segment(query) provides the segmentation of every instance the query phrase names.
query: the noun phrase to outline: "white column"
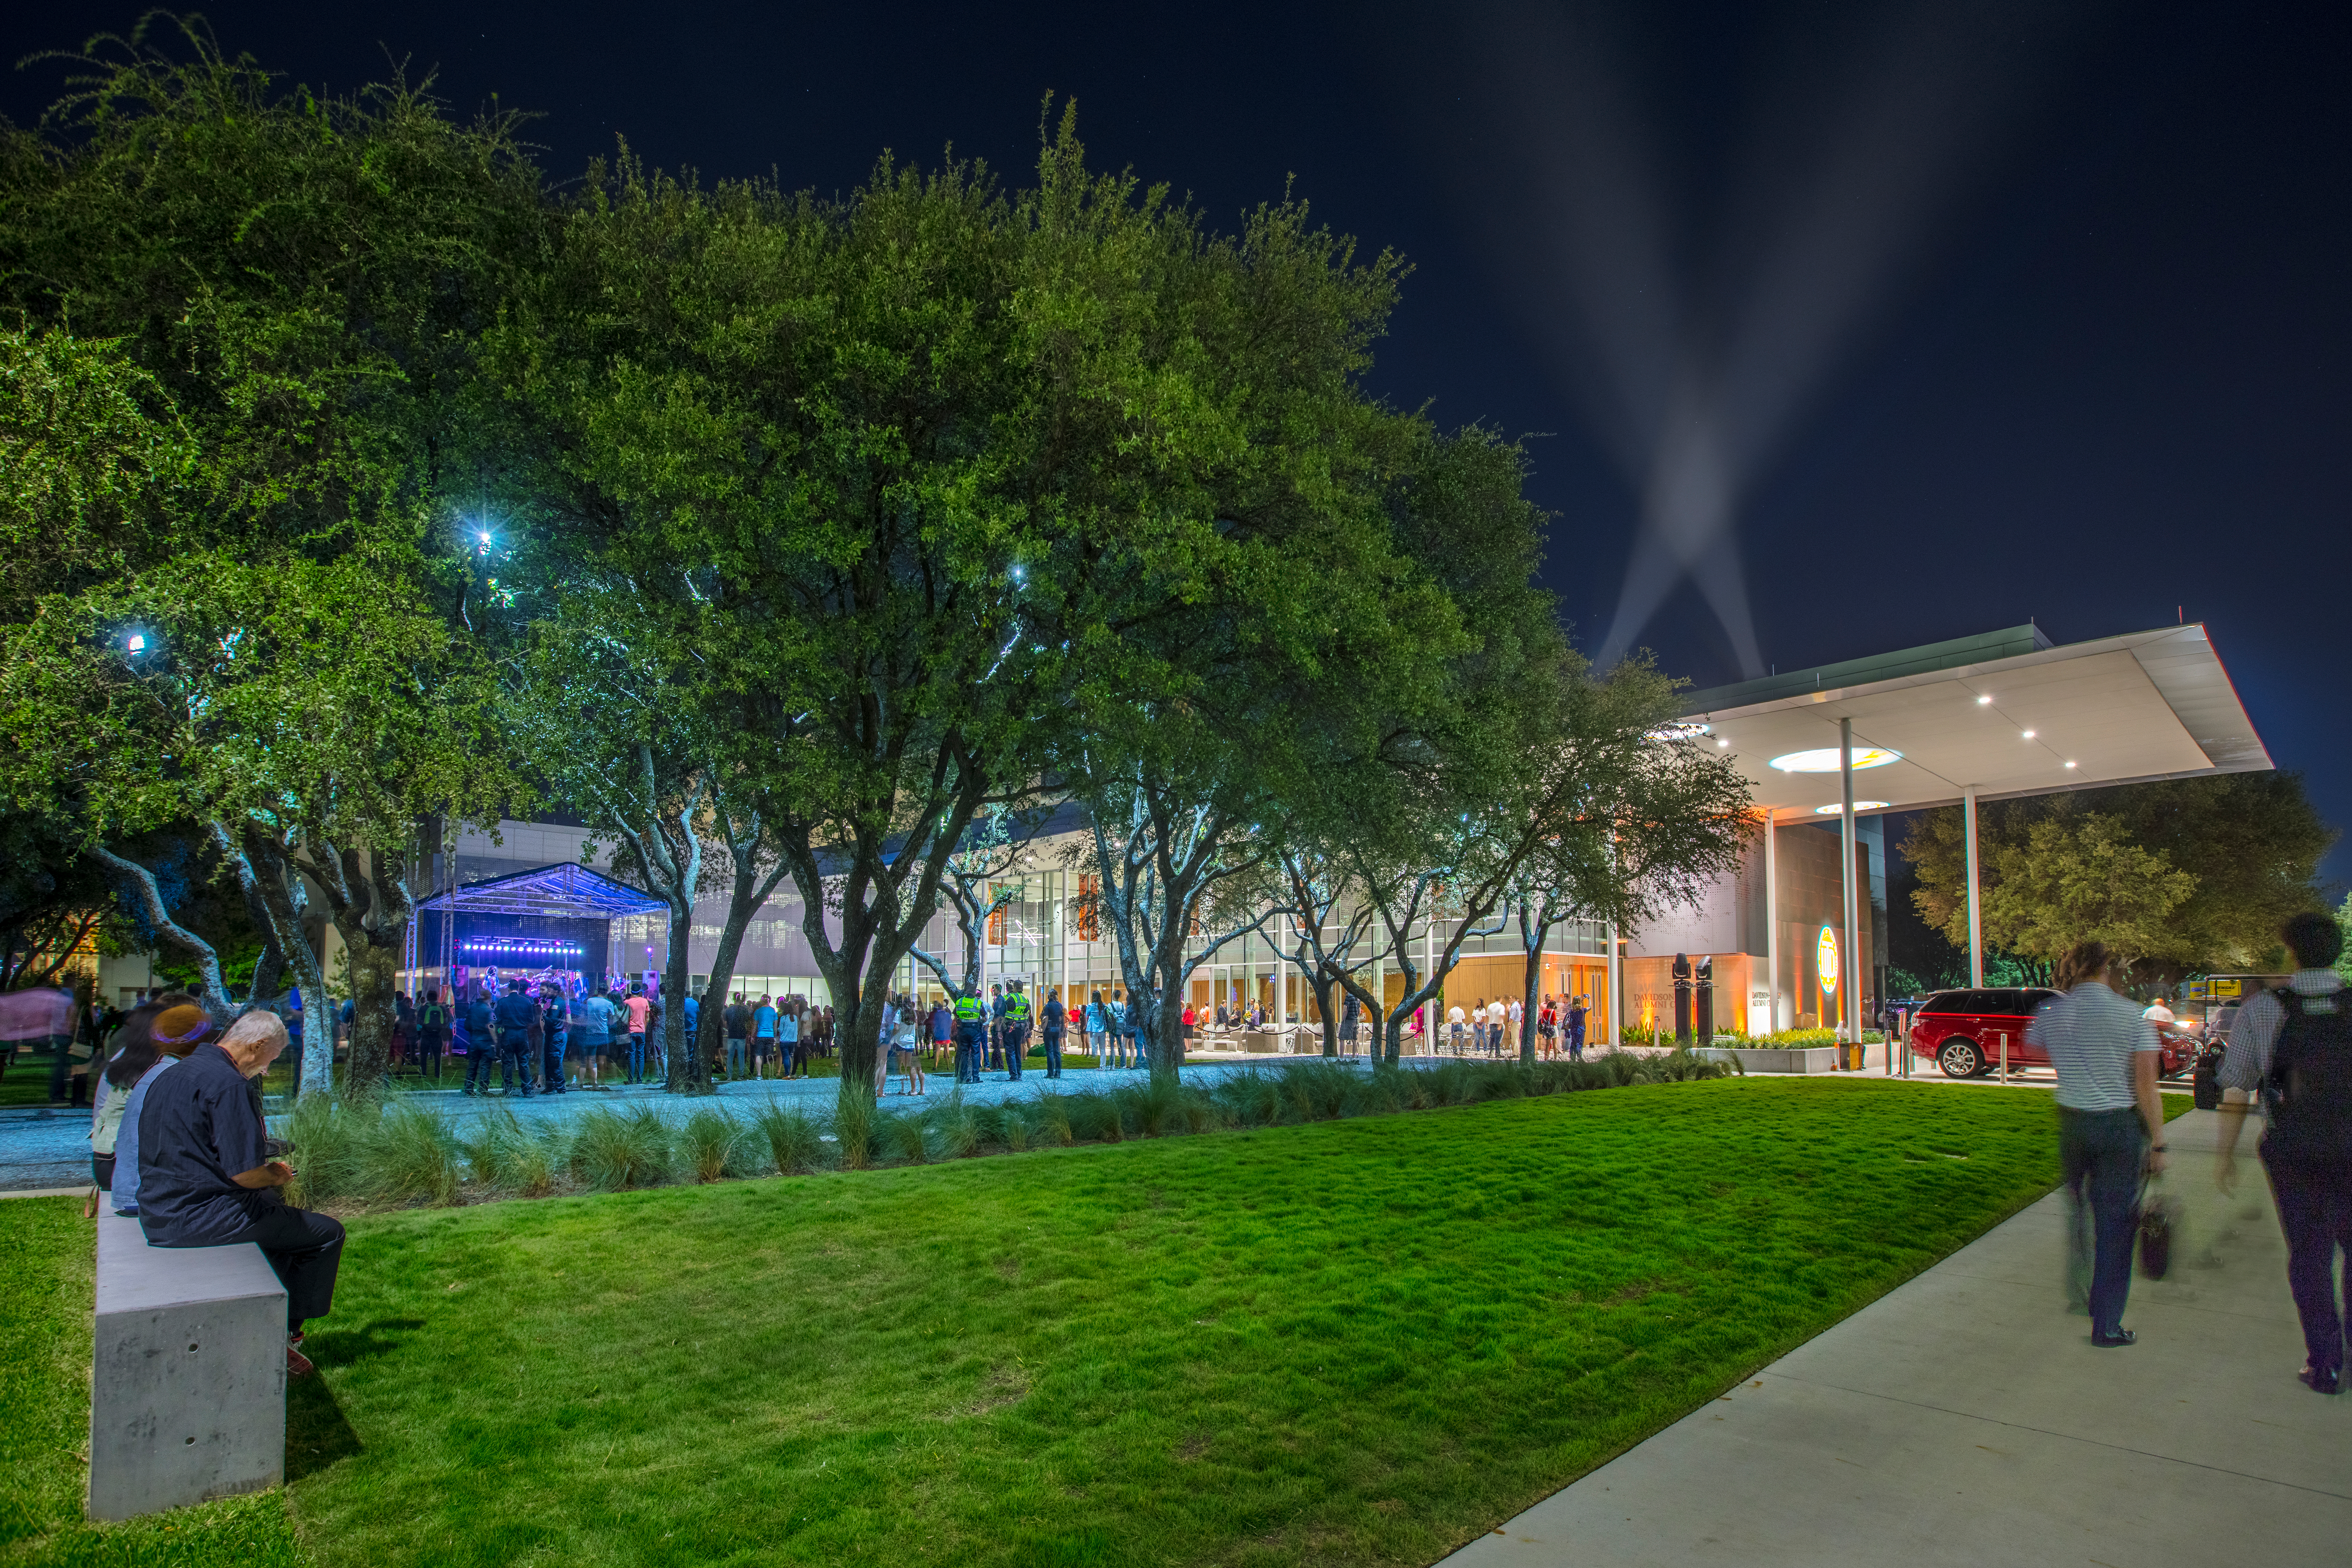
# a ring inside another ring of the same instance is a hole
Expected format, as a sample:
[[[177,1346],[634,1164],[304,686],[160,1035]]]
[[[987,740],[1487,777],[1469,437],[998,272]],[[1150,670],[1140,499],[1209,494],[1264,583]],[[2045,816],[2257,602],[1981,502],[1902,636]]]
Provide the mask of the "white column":
[[[1612,921],[1607,929],[1607,1015],[1606,1043],[1613,1049],[1622,1044],[1621,1022],[1622,1004],[1619,951],[1619,927]]]
[[[1066,1009],[1071,1005],[1069,948],[1069,924],[1067,915],[1069,873],[1062,871],[1055,873],[1057,894],[1055,903],[1055,938],[1058,953],[1059,990]]]
[[[1780,951],[1777,899],[1777,821],[1775,812],[1768,806],[1765,816],[1765,907],[1768,984],[1768,1006],[1765,1034],[1775,1033],[1782,1027],[1779,1005]]]
[[[1970,985],[1980,989],[1984,985],[1978,837],[1978,805],[1976,789],[1970,786],[1964,790],[1963,799]]]
[[[1843,1037],[1849,1042],[1860,1041],[1859,966],[1856,945],[1857,896],[1854,870],[1857,844],[1853,781],[1853,741],[1851,718],[1840,720],[1842,808],[1841,816],[1843,921],[1840,983],[1842,998],[1841,1016]]]

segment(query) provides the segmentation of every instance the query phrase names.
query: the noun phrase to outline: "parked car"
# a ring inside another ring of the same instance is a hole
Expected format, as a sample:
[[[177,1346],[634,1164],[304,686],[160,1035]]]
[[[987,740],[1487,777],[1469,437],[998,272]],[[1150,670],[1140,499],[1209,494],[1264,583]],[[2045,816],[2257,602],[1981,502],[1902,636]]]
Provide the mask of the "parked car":
[[[1913,1055],[1931,1058],[1948,1078],[1967,1079],[1996,1070],[2002,1060],[2004,1041],[2010,1068],[2050,1066],[2046,1054],[2026,1042],[2027,1026],[2033,1009],[2060,994],[2053,990],[2029,987],[1949,991],[1931,995],[1921,1004],[1908,1038]]]
[[[2048,1055],[2027,1040],[2027,1030],[2032,1012],[2060,994],[2048,988],[2027,987],[1954,991],[1937,994],[1922,1003],[1908,1038],[1913,1055],[1933,1059],[1947,1076],[1960,1079],[1997,1070],[2002,1058],[2004,1040],[2009,1068],[2049,1068]],[[2158,1075],[2171,1079],[2192,1071],[2203,1045],[2193,1033],[2175,1026],[2155,1026],[2162,1050]]]

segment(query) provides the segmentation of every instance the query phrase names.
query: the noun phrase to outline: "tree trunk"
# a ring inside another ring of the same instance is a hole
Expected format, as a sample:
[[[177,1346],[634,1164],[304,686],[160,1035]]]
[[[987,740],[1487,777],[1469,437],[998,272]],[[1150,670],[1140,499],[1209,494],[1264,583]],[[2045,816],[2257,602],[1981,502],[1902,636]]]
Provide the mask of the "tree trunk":
[[[1540,981],[1542,943],[1549,922],[1538,917],[1531,922],[1532,904],[1523,904],[1518,915],[1525,956],[1523,976],[1524,993],[1519,1058],[1523,1066],[1534,1066],[1536,1061],[1535,1033],[1538,1016],[1537,997]]]
[[[364,1093],[383,1088],[389,1083],[399,950],[373,941],[368,932],[352,929],[356,921],[337,923],[344,941],[352,992],[353,1020],[347,1069],[347,1092]],[[332,1028],[331,1021],[326,1034],[331,1050]],[[306,1031],[306,1057],[310,1042]]]
[[[670,911],[667,961],[662,976],[663,1016],[663,1047],[667,1065],[666,1088],[672,1092],[707,1094],[712,1091],[706,1058],[685,1032],[685,1002],[688,982],[688,942],[691,932],[693,908],[690,890],[683,907],[674,902]]]

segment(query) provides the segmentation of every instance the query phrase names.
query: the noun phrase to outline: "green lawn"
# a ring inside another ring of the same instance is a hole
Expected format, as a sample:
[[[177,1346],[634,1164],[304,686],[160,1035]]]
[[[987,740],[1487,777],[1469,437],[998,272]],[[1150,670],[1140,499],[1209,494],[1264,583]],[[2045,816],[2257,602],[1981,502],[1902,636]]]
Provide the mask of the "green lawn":
[[[289,1495],[304,1544],[321,1564],[1426,1563],[1665,1424],[2049,1190],[2055,1149],[2047,1097],[1879,1082],[1739,1079],[1639,1087],[1261,1131],[1123,1142],[931,1165],[357,1217],[336,1310],[310,1336],[323,1376],[293,1386]],[[26,1264],[74,1249],[65,1205],[0,1203],[0,1257],[80,1304],[11,1354],[51,1384],[87,1355],[88,1268]],[[66,1516],[80,1476],[61,1452],[75,1421],[11,1415],[15,1535]],[[254,1535],[252,1550],[184,1561],[270,1564],[286,1550],[265,1500],[196,1511],[188,1529]]]

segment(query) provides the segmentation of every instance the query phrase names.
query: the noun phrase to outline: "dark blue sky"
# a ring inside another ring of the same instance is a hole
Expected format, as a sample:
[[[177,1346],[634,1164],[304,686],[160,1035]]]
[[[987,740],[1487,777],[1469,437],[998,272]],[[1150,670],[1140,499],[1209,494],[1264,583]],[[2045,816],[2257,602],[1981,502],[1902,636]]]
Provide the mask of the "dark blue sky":
[[[2017,54],[2037,68],[2031,88],[2004,94],[1971,181],[1955,183],[1936,226],[1759,468],[1737,516],[1762,657],[1797,668],[2036,619],[2060,642],[2201,618],[2280,765],[2300,770],[2331,822],[2352,826],[2352,706],[2344,700],[2344,564],[2352,497],[2352,6],[2145,3],[2094,8],[2070,32]],[[652,162],[836,190],[858,181],[882,149],[929,161],[948,143],[1024,178],[1045,89],[1076,95],[1093,157],[1187,191],[1220,222],[1295,184],[1331,225],[1406,254],[1416,267],[1374,377],[1391,400],[1517,432],[1539,432],[1536,498],[1557,513],[1545,574],[1589,643],[1607,628],[1625,575],[1641,501],[1600,439],[1553,338],[1541,246],[1550,149],[1527,133],[1528,77],[1496,77],[1524,18],[1360,5],[991,7],[419,3],[393,6],[221,3],[204,7],[227,47],[334,89],[382,73],[387,47],[463,110],[488,101],[537,110],[550,172],[565,176],[623,133]],[[1762,6],[1621,5],[1627,91],[1673,172],[1666,195],[1699,233],[1743,147],[1743,105],[1872,10],[1834,1]],[[1703,688],[1739,673],[1717,620],[1687,587],[1670,598],[1639,639]],[[0,39],[13,57],[131,22],[134,8],[68,0],[13,14]],[[24,123],[54,94],[62,72],[50,63],[8,74],[0,109]],[[2352,846],[2326,868],[2352,877]]]

